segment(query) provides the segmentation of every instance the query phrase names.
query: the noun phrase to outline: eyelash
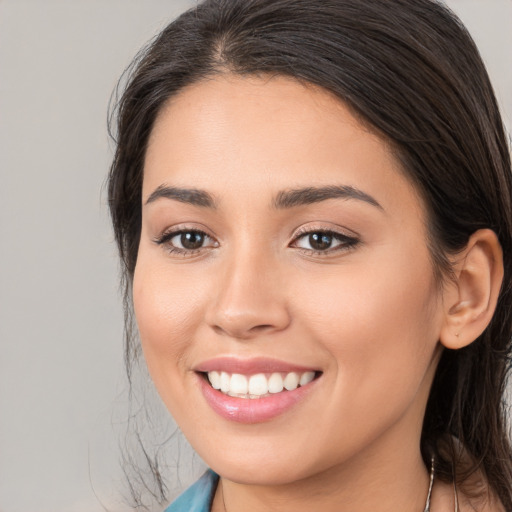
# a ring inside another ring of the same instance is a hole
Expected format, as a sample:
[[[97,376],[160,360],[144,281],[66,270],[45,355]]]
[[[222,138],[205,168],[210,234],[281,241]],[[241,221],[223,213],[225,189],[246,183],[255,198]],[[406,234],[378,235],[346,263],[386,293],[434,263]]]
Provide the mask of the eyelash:
[[[200,251],[218,246],[218,243],[210,236],[205,232],[199,229],[185,229],[181,228],[165,232],[153,241],[158,245],[165,246],[166,251],[171,254],[176,254],[184,257],[193,256],[200,252]],[[209,239],[213,241],[215,245],[212,247],[205,247],[203,246],[196,249],[186,249],[177,247],[171,244],[171,240],[176,237],[185,235],[187,234],[192,234],[196,236],[200,236],[205,239]]]
[[[358,238],[327,229],[311,229],[305,228],[300,230],[296,233],[290,246],[298,249],[305,254],[319,256],[326,256],[336,252],[347,251],[356,247],[361,242]],[[218,242],[205,232],[198,229],[185,229],[181,228],[165,232],[153,241],[158,245],[165,246],[166,251],[171,254],[175,254],[184,257],[191,257],[206,249],[218,247]],[[191,235],[203,237],[204,240],[211,240],[214,244],[210,246],[202,246],[195,249],[188,249],[177,247],[171,244],[171,239],[181,235]],[[328,237],[335,241],[340,243],[333,248],[329,247],[324,250],[306,248],[297,246],[298,242],[314,235],[319,235],[322,237]]]
[[[317,256],[327,256],[334,253],[347,251],[356,247],[361,241],[355,236],[349,236],[334,230],[318,228],[316,229],[305,228],[299,230],[295,235],[292,244],[300,250],[307,254]],[[326,236],[331,238],[340,244],[332,248],[330,247],[325,250],[311,249],[302,248],[297,246],[298,241],[302,240],[315,235],[321,235],[322,237]]]

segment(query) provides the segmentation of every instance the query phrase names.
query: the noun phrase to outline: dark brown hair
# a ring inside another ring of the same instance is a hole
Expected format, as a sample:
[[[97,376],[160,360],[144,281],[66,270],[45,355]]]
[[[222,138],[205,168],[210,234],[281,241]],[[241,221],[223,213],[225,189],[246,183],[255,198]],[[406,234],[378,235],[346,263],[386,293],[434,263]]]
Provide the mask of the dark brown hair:
[[[429,224],[429,244],[436,272],[441,280],[451,273],[447,256],[463,249],[472,233],[481,228],[494,229],[503,248],[505,275],[495,315],[485,332],[468,347],[456,351],[444,350],[429,397],[421,439],[421,449],[426,465],[435,454],[438,476],[449,482],[455,477],[460,485],[472,471],[481,470],[507,510],[512,510],[512,451],[506,425],[504,395],[511,354],[512,322],[512,180],[509,148],[491,84],[475,44],[458,18],[441,3],[428,0],[206,0],[171,23],[138,57],[129,72],[129,81],[117,106],[117,147],[109,178],[109,203],[125,279],[127,320],[126,361],[129,367],[138,350],[129,330],[131,281],[136,263],[141,226],[141,195],[145,149],[155,119],[166,100],[187,86],[218,73],[284,75],[325,88],[346,103],[393,146],[407,176],[412,180],[427,205]],[[474,463],[462,470],[457,446],[464,446]]]

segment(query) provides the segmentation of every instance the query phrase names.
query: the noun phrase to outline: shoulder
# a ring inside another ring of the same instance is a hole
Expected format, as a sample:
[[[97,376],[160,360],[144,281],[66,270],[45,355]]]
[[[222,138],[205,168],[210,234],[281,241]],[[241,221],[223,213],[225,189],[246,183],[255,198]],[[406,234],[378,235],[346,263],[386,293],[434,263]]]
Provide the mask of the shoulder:
[[[474,495],[459,495],[459,512],[507,512],[501,502],[496,496],[489,492],[485,492],[484,494]]]
[[[217,474],[208,469],[199,480],[190,487],[166,508],[164,512],[209,512],[211,505],[217,486],[219,478]]]
[[[451,503],[446,510],[450,512],[457,510],[460,512],[512,512],[512,511],[507,511],[491,486],[483,468],[458,439],[450,436],[444,440],[442,447],[444,457],[446,460],[455,459],[456,474],[460,476],[457,484],[440,482],[441,493],[445,498],[445,503]],[[451,500],[446,499],[451,493]]]
[[[457,485],[439,480],[434,484],[434,488],[432,510],[442,512],[512,512],[506,510],[500,500],[491,489],[487,481],[481,472],[476,471],[461,483]]]
[[[477,469],[464,483],[463,489],[458,494],[459,508],[460,512],[506,512],[500,500],[493,491],[483,473]]]

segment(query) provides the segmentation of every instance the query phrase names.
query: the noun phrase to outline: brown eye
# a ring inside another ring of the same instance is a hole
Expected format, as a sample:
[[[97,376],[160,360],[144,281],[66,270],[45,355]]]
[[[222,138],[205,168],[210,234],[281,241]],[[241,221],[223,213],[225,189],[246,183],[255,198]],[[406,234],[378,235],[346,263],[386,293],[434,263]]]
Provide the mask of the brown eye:
[[[203,246],[205,238],[205,234],[195,231],[189,232],[184,232],[179,235],[178,234],[181,248],[188,250],[194,250],[199,248]]]
[[[329,249],[332,245],[333,241],[333,237],[331,234],[318,232],[320,233],[311,233],[308,240],[310,247],[314,250],[322,251]]]
[[[166,233],[155,241],[158,245],[162,245],[171,253],[187,254],[204,249],[218,247],[218,243],[211,237],[205,233],[199,230],[192,230],[178,230]]]
[[[302,234],[296,238],[292,245],[293,246],[311,253],[322,253],[329,254],[333,252],[351,248],[357,245],[360,241],[356,238],[332,231],[311,231]]]

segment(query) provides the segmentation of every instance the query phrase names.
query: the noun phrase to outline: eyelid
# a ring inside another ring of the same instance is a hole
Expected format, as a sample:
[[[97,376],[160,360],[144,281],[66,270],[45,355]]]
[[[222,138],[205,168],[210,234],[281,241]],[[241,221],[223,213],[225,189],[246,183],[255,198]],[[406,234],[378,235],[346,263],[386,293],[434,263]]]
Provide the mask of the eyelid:
[[[289,245],[309,255],[315,255],[326,257],[338,252],[345,252],[354,248],[361,243],[361,237],[351,230],[338,226],[334,226],[330,224],[324,224],[308,225],[302,226],[294,231],[291,241]],[[309,249],[296,246],[297,241],[305,237],[315,233],[322,233],[330,235],[341,243],[331,248],[324,250]]]
[[[347,238],[360,239],[360,235],[354,231],[344,227],[327,222],[323,223],[310,223],[302,225],[294,230],[290,238],[293,240],[303,235],[318,232],[332,233],[341,237]]]
[[[310,255],[327,256],[332,253],[348,251],[360,243],[360,236],[351,230],[337,225],[335,226],[329,223],[323,224],[312,224],[302,225],[293,232],[288,246],[299,250]],[[201,225],[193,224],[183,223],[166,228],[157,236],[153,238],[153,242],[158,245],[163,247],[168,253],[175,253],[181,256],[191,256],[218,247],[219,243],[216,237],[210,233],[210,230]],[[338,243],[333,247],[329,247],[323,250],[311,248],[300,247],[296,244],[299,240],[315,233],[327,234],[335,239]],[[188,249],[176,246],[170,243],[173,238],[184,233],[199,233],[211,242],[207,245],[203,245],[195,249]]]
[[[196,229],[180,229],[176,230],[173,230],[162,233],[163,234],[153,240],[154,242],[160,245],[166,243],[175,237],[184,233],[197,233],[202,235],[206,238],[213,240],[216,240],[207,233],[203,231]]]
[[[184,232],[196,232],[201,233],[213,239],[217,240],[217,237],[204,225],[192,222],[188,223],[180,223],[175,225],[169,226],[159,231],[159,234],[153,237],[153,240],[156,244],[160,239],[166,238],[170,235],[174,234],[178,234]]]
[[[216,237],[213,235],[205,228],[196,224],[191,224],[184,223],[165,228],[160,234],[153,238],[152,241],[159,246],[163,247],[168,253],[184,257],[189,256],[194,256],[201,252],[217,247],[219,244]],[[187,249],[174,246],[170,242],[173,238],[184,233],[199,233],[213,242],[212,244],[199,247],[196,249]]]

